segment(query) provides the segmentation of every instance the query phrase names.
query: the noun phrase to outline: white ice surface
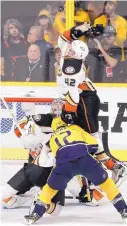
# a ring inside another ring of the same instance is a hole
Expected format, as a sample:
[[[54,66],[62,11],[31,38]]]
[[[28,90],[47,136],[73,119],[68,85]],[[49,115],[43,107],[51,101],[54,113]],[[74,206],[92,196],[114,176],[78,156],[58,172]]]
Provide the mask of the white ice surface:
[[[102,225],[106,226],[112,226],[125,225],[122,221],[121,217],[120,216],[117,212],[112,205],[112,204],[105,200],[103,200],[99,207],[89,207],[79,203],[78,202],[77,200],[72,200],[68,199],[61,213],[58,217],[52,217],[49,215],[45,214],[43,218],[39,219],[41,220],[36,223],[36,225],[41,225],[46,226],[50,225],[55,226],[64,226],[68,225],[73,226],[91,226],[97,226],[95,225],[104,226]],[[18,225],[23,225],[22,223],[24,215],[27,215],[29,210],[29,203],[26,203],[24,207],[16,209],[11,209],[9,210],[5,209],[1,209],[1,220],[0,224],[5,225],[14,225],[12,226]],[[5,183],[22,167],[23,163],[23,161],[2,161],[1,164],[1,177],[0,182],[1,194],[2,194],[4,187]],[[124,197],[127,202],[127,182],[123,182],[125,184],[121,185],[120,190]]]

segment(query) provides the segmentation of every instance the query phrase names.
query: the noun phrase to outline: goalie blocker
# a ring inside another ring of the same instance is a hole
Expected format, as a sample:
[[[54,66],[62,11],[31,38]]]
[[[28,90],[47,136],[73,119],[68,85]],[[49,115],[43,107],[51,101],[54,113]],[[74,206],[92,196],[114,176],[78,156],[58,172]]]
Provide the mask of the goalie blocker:
[[[18,196],[25,194],[28,191],[33,187],[36,186],[40,188],[41,188],[45,185],[53,167],[44,167],[38,166],[34,164],[30,163],[25,163],[23,168],[22,168],[6,183],[15,191],[15,195],[19,195]],[[55,204],[59,202],[60,205],[63,206],[65,201],[65,192],[63,191],[59,191],[57,195],[52,199],[52,202]],[[7,208],[11,208],[18,207],[18,206],[13,206],[11,207],[11,198],[10,201],[8,196],[7,198],[3,199],[3,207]],[[24,195],[24,201],[22,200],[23,196],[21,196],[21,204],[19,199],[18,202],[19,206],[24,203],[26,198]],[[9,200],[10,202],[10,207],[9,204]],[[12,196],[11,194],[10,197]]]

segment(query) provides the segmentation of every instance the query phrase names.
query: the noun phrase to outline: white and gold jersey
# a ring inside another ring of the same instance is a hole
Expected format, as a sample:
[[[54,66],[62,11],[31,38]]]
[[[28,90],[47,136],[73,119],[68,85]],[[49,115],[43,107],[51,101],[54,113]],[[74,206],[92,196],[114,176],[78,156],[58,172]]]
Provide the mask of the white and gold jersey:
[[[73,50],[71,50],[71,44],[70,44],[72,40],[70,36],[70,31],[65,31],[63,35],[58,38],[58,45],[61,50],[62,54],[61,61],[60,60],[61,75],[59,76],[57,76],[57,83],[59,88],[59,92],[63,95],[65,96],[66,101],[65,106],[65,110],[74,112],[77,110],[77,106],[79,102],[79,96],[83,89],[84,90],[88,91],[89,89],[90,91],[94,91],[96,90],[91,81],[86,76],[86,69],[84,64],[84,60],[80,59],[73,58]]]

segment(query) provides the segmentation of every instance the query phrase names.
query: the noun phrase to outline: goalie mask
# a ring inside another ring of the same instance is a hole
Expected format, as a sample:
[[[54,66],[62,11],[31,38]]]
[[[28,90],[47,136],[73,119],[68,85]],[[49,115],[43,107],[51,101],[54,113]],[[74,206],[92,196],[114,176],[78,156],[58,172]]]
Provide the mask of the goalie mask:
[[[72,58],[77,59],[84,60],[88,54],[89,52],[88,46],[82,41],[80,40],[75,40],[70,43],[66,43],[62,52],[62,55],[63,57],[68,56]]]
[[[51,113],[54,118],[57,117],[59,117],[60,116],[62,112],[62,108],[64,103],[64,100],[59,98],[60,99],[56,99],[52,102],[51,107]]]

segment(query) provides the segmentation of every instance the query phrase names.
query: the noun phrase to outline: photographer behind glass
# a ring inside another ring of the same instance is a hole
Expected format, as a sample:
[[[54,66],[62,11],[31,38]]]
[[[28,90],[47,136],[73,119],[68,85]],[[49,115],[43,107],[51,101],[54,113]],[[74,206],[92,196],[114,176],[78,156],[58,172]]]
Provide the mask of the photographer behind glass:
[[[116,29],[116,33],[115,45],[119,45],[119,46],[123,47],[123,44],[126,39],[127,35],[127,27],[126,20],[121,16],[117,14],[117,12],[119,5],[117,0],[109,0],[104,2],[104,7],[103,12],[100,16],[96,18],[94,22],[94,26],[98,25],[96,24],[101,24],[105,27],[109,25]],[[124,7],[122,5],[122,1],[118,1],[121,2],[120,7]]]
[[[111,26],[106,26],[108,27],[105,27],[101,35],[96,37],[94,35],[92,39],[89,40],[88,45],[90,49],[90,51],[87,59],[87,63],[90,67],[89,68],[89,78],[92,79],[93,82],[110,82],[108,83],[115,82],[121,82],[120,68],[120,64],[122,53],[122,52],[121,48],[115,45],[114,44],[115,39],[117,34],[115,29]]]

